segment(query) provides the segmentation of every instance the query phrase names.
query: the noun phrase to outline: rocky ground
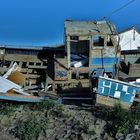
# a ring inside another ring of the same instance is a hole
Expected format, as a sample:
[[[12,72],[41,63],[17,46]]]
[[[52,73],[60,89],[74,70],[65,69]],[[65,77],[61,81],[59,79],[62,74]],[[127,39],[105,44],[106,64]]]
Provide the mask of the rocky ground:
[[[52,101],[46,101],[36,105],[30,104],[19,104],[7,103],[1,102],[0,109],[0,140],[140,140],[140,113],[134,112],[135,116],[126,115],[129,113],[119,108],[112,109],[104,107],[96,106],[88,106],[60,105],[56,104]]]

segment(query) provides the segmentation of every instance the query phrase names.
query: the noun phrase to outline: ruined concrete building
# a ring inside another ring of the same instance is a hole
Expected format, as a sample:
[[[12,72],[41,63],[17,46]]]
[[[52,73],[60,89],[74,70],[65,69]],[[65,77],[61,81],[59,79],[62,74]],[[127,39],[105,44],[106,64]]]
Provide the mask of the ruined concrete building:
[[[65,35],[64,45],[53,47],[34,48],[26,47],[28,48],[20,47],[16,47],[2,46],[0,49],[0,54],[1,66],[0,71],[1,75],[5,73],[10,66],[15,62],[23,69],[20,71],[26,75],[26,81],[23,86],[32,86],[36,85],[40,89],[44,88],[47,92],[55,92],[59,93],[63,91],[71,92],[76,90],[80,91],[89,91],[90,89],[89,83],[89,79],[91,75],[96,75],[99,69],[104,70],[109,77],[115,77],[117,72],[116,70],[118,63],[119,65],[120,57],[118,50],[119,48],[118,43],[114,35],[116,34],[114,25],[106,21],[99,21],[95,22],[91,21],[65,21],[64,33]]]

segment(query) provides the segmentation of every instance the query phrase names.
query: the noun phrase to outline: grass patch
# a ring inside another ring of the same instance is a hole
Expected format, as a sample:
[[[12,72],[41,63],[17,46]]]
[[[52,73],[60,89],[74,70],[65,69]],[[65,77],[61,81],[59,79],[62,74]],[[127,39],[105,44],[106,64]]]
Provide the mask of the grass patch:
[[[13,115],[13,114],[18,107],[19,109],[19,105],[14,104],[10,102],[6,102],[0,101],[0,113],[1,115],[5,115],[9,116]]]
[[[110,116],[108,116],[110,122],[111,120],[112,122],[110,125],[109,123],[107,127],[108,131],[107,129],[108,133],[112,136],[115,136],[116,134],[116,133],[120,132],[118,133],[123,133],[125,135],[132,131],[133,129],[131,128],[134,128],[134,125],[139,125],[140,127],[140,107],[136,108],[138,109],[134,111],[126,110],[122,109],[121,105],[120,104],[116,104],[112,111],[110,113],[106,113]]]
[[[42,101],[38,103],[30,105],[29,107],[31,110],[42,111],[46,110],[50,110],[55,106],[55,102],[52,100],[46,100]]]
[[[13,135],[21,140],[29,140],[36,139],[38,138],[40,133],[44,133],[45,136],[45,130],[46,130],[48,126],[48,122],[46,118],[46,121],[45,119],[41,119],[33,118],[31,119],[30,119],[24,122],[21,121],[15,128],[11,130],[11,132]]]

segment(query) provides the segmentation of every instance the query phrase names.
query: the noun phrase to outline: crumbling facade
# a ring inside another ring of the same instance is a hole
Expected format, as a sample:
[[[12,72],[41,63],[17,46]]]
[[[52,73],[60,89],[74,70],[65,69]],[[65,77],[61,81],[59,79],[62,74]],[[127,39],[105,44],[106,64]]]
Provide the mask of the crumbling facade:
[[[98,71],[98,69],[103,69],[106,74],[110,77],[115,77],[117,72],[117,68],[120,60],[120,55],[118,51],[119,47],[118,42],[115,37],[115,33],[116,34],[114,25],[113,25],[107,21],[96,21],[98,22],[90,21],[65,21],[64,33],[65,37],[65,45],[59,46],[52,48],[48,47],[40,48],[11,48],[7,46],[1,48],[0,52],[1,66],[0,71],[2,76],[15,61],[21,68],[21,72],[26,75],[26,81],[23,86],[26,87],[37,86],[38,89],[43,89],[47,92],[59,93],[66,92],[72,92],[77,91],[81,92],[90,91],[90,84],[89,80],[91,75],[94,76]]]
[[[99,68],[105,69],[104,70],[104,72],[111,77],[115,77],[116,73],[116,68],[119,63],[120,59],[120,55],[118,52],[119,46],[114,34],[116,34],[114,25],[106,21],[100,21],[96,22],[90,21],[65,21],[64,33],[65,35],[65,49],[64,53],[61,57],[57,56],[53,59],[55,59],[54,70],[54,80],[55,86],[59,87],[62,91],[67,89],[68,90],[72,91],[74,89],[82,90],[85,89],[89,90],[89,79],[92,73],[94,76],[97,72]]]

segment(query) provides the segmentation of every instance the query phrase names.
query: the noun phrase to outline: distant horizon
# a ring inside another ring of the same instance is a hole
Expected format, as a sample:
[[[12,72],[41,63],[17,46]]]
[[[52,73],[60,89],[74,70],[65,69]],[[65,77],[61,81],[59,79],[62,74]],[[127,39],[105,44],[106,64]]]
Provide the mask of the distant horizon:
[[[140,23],[140,18],[137,14],[139,10],[140,1],[136,0],[114,0],[112,3],[112,0],[105,1],[99,0],[91,0],[83,1],[79,0],[75,1],[74,0],[68,1],[62,0],[58,1],[52,0],[29,0],[31,1],[26,0],[22,1],[16,0],[3,0],[5,1],[0,0],[0,44],[9,45],[32,46],[53,46],[59,44],[64,44],[64,22],[66,19],[88,21],[95,21],[102,20],[109,15],[108,19],[115,25],[118,32],[137,25],[137,29],[139,30]],[[116,10],[119,9],[119,11],[111,15],[109,14]],[[122,6],[129,2],[133,2],[125,7]],[[122,7],[122,9],[118,8]]]

